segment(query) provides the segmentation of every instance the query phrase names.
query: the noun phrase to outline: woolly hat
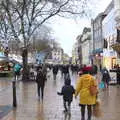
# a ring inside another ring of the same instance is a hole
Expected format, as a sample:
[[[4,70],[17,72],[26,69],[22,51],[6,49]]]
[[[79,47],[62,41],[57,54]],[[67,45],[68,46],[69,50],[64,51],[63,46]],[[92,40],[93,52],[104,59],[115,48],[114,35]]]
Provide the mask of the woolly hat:
[[[91,66],[87,66],[83,68],[82,71],[84,72],[88,72],[92,71],[92,67]]]

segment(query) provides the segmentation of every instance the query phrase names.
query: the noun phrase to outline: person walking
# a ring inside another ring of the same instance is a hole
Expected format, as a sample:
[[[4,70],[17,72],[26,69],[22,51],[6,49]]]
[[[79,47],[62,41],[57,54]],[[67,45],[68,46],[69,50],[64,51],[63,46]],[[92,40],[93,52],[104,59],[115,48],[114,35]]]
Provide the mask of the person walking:
[[[69,76],[69,65],[65,65],[64,68],[64,80],[68,78]]]
[[[65,84],[62,88],[61,92],[57,92],[58,95],[62,95],[63,96],[64,110],[65,108],[64,112],[69,112],[70,114],[71,101],[72,103],[73,97],[74,92],[75,94],[75,89],[74,88],[71,84],[71,82],[70,78],[68,78],[65,80]]]
[[[47,79],[46,80],[46,75],[43,73],[42,68],[43,67],[39,67],[39,69],[37,71],[36,81],[37,85],[37,89],[39,100],[41,96],[41,98],[43,102],[44,92],[45,82]],[[40,93],[41,91],[41,95],[40,97]]]
[[[32,64],[30,67],[30,78],[31,80],[35,80],[35,73],[34,66]]]
[[[104,67],[102,71],[102,82],[104,82],[105,86],[105,88],[108,88],[109,84],[109,82],[111,79],[108,71],[106,67]]]
[[[55,65],[53,67],[53,79],[56,80],[56,78],[58,71],[58,67],[59,66]]]
[[[16,63],[13,68],[15,80],[18,80],[18,76],[20,75],[20,70],[21,72],[22,65],[21,65],[18,63]]]
[[[76,85],[75,98],[80,94],[80,104],[79,104],[81,107],[81,116],[82,116],[81,120],[85,120],[85,108],[87,105],[88,115],[88,119],[86,120],[91,120],[92,114],[92,107],[96,102],[97,94],[93,95],[91,94],[90,90],[91,86],[96,86],[97,88],[97,84],[96,81],[93,76],[88,73],[91,72],[87,69],[90,69],[86,67],[84,68],[83,69],[83,75],[80,76],[78,80]]]

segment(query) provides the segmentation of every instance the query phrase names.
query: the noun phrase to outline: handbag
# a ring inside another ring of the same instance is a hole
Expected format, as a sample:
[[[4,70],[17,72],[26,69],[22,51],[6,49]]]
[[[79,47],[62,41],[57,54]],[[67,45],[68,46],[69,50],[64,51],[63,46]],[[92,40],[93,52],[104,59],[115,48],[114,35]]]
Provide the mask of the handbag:
[[[91,86],[90,87],[90,93],[92,96],[97,95],[98,91],[97,86],[93,85]]]

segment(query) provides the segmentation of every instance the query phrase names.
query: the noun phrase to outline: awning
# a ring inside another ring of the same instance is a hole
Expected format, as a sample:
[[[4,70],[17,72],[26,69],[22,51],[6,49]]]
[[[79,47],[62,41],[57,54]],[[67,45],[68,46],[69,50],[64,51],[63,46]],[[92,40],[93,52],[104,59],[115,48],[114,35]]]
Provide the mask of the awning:
[[[114,50],[119,53],[120,53],[120,43],[117,43],[110,46],[114,49],[112,50]]]

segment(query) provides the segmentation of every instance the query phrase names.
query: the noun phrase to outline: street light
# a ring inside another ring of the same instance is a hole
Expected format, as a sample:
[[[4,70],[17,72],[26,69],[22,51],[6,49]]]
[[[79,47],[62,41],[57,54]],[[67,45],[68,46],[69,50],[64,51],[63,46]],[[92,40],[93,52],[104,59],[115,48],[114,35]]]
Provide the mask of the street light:
[[[16,80],[15,78],[12,82],[13,94],[13,107],[15,107],[16,109],[17,105],[16,92]]]

